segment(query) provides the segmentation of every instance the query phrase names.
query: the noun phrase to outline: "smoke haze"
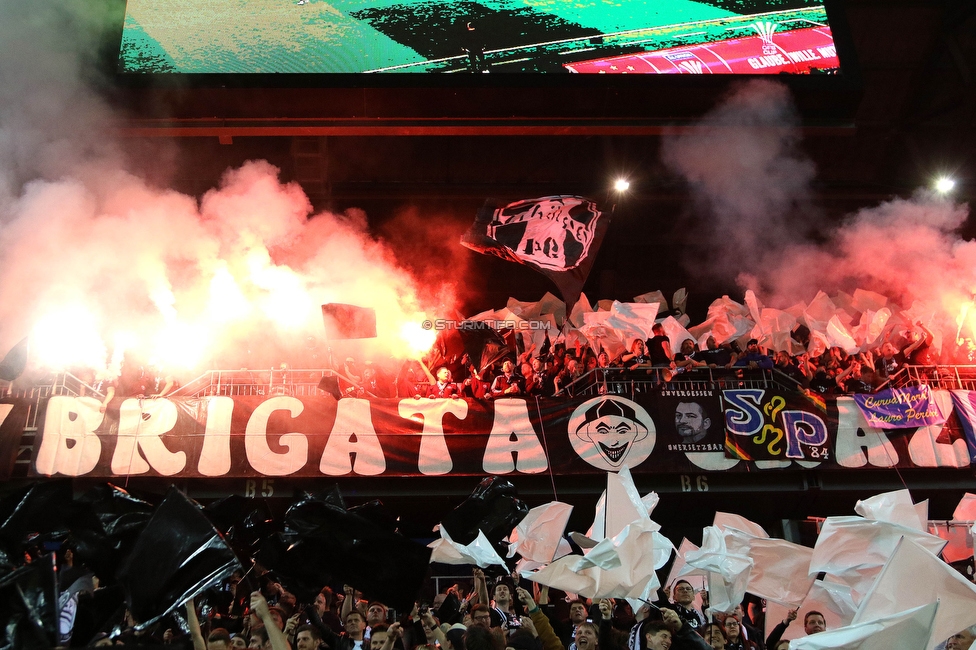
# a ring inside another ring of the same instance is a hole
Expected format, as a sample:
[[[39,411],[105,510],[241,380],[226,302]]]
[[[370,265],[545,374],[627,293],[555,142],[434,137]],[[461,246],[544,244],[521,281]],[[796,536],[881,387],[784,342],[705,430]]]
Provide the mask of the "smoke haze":
[[[694,242],[707,251],[707,263],[688,264],[689,269],[716,278],[734,278],[738,273],[762,266],[765,254],[789,243],[802,240],[810,210],[808,188],[815,174],[814,164],[799,151],[798,119],[788,88],[774,82],[759,80],[739,85],[714,109],[705,115],[692,133],[666,138],[662,146],[662,158],[666,165],[685,179],[693,193],[698,211],[707,215],[707,224],[694,233]]]
[[[263,161],[252,161],[226,172],[219,186],[196,198],[156,185],[129,171],[128,144],[105,136],[114,116],[94,90],[95,57],[108,16],[92,13],[93,3],[69,2],[47,4],[1,3],[0,10],[0,347],[6,349],[31,332],[33,361],[59,367],[86,365],[100,370],[124,348],[172,369],[266,367],[285,361],[318,367],[325,363],[321,303],[342,302],[376,309],[380,340],[365,346],[372,353],[404,353],[427,339],[419,327],[427,308],[455,304],[450,283],[421,286],[397,260],[390,247],[369,234],[366,215],[353,209],[343,214],[316,213],[298,184],[281,182],[278,169]]]
[[[716,108],[705,117],[696,133],[668,138],[662,150],[663,161],[686,180],[708,225],[695,235],[703,246],[709,272],[736,279],[741,288],[754,290],[768,305],[783,309],[810,302],[818,292],[851,294],[858,288],[883,294],[907,312],[902,315],[907,325],[920,319],[953,341],[961,312],[976,290],[976,243],[962,239],[958,231],[968,217],[969,208],[921,190],[910,198],[896,198],[847,216],[839,225],[811,240],[803,221],[816,211],[810,204],[809,186],[815,175],[814,165],[802,154],[795,111],[787,88],[771,81],[752,81],[738,87]],[[966,322],[962,334],[972,336],[975,323]],[[701,268],[701,250],[690,268]],[[858,314],[848,312],[846,322]]]

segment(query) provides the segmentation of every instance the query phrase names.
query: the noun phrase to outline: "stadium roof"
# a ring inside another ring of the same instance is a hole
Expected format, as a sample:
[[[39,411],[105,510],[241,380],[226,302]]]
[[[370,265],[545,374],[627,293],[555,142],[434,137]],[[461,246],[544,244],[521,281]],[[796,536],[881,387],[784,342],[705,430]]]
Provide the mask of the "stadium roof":
[[[639,167],[647,177],[659,174],[653,163],[660,133],[692,125],[725,91],[730,80],[642,78],[572,85],[540,85],[537,76],[506,81],[454,77],[427,87],[392,87],[374,74],[368,87],[345,88],[312,75],[259,79],[233,75],[171,84],[128,85],[120,97],[133,117],[118,124],[122,133],[133,136],[204,137],[189,147],[197,160],[202,154],[229,163],[263,150],[306,188],[318,202],[341,205],[364,196],[389,193],[391,199],[429,196],[434,186],[441,195],[479,197],[509,186],[531,192],[569,183],[602,185],[601,171],[613,165]],[[855,0],[828,6],[845,69],[844,79],[788,79],[802,117],[804,148],[818,165],[817,188],[826,198],[870,198],[905,192],[924,184],[938,169],[954,172],[962,182],[961,192],[972,192],[976,70],[976,7],[964,0]],[[526,150],[566,151],[570,160],[555,161],[539,155],[509,155],[514,139],[533,138]],[[430,153],[449,149],[450,161]],[[240,140],[269,137],[259,145]],[[366,147],[370,156],[356,155]]]

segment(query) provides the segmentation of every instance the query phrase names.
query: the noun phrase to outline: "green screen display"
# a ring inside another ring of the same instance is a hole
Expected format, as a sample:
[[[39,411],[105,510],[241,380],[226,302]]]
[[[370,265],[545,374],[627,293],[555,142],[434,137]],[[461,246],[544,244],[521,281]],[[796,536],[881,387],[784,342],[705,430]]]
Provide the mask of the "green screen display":
[[[316,73],[436,73],[725,74],[836,73],[840,68],[822,0],[458,0],[153,0],[128,0],[118,67],[124,73],[233,74]]]

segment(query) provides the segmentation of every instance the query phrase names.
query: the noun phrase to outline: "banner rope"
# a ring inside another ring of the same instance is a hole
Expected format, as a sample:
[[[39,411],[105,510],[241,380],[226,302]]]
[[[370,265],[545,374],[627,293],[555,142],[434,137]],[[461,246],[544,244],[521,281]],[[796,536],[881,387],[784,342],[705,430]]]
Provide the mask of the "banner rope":
[[[544,419],[541,412],[540,399],[538,395],[535,395],[535,401],[538,415],[543,436],[542,437],[542,441],[544,446],[547,459],[547,465],[549,470],[549,474],[553,492],[553,499],[558,501],[555,483],[551,457],[548,447],[546,434],[545,432]]]

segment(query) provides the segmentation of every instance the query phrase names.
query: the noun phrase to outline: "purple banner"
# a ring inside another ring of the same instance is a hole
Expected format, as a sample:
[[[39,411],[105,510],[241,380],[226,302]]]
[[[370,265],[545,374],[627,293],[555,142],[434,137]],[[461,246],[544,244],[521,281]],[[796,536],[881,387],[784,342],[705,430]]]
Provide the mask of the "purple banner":
[[[880,429],[890,429],[907,428],[943,424],[947,418],[932,398],[930,388],[926,385],[889,389],[873,394],[858,394],[853,396],[859,408],[870,426]]]

